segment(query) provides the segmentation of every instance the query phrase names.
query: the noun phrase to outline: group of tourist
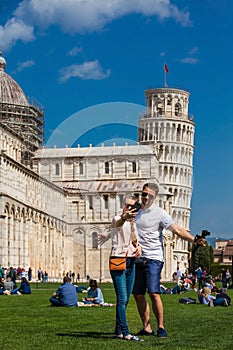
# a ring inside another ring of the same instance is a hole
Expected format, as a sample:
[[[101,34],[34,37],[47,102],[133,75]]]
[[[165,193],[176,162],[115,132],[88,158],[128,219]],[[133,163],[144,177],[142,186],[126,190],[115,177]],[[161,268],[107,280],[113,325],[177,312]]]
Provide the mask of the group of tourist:
[[[98,305],[104,305],[104,300],[103,295],[101,290],[98,286],[97,281],[93,279],[90,279],[89,288],[82,286],[75,285],[70,282],[72,282],[70,277],[66,275],[63,279],[63,283],[53,294],[50,299],[51,306],[69,306],[78,307],[78,296],[77,298],[78,293],[82,293],[85,291],[88,295],[82,299],[82,303],[89,306],[93,305],[97,306]]]
[[[6,280],[4,277],[1,277],[0,280],[0,295],[16,295],[27,294],[31,294],[31,289],[30,284],[26,277],[22,277],[21,280],[20,286],[18,288],[16,284],[12,283],[14,282],[8,276]]]
[[[8,278],[10,277],[14,284],[17,281],[15,280],[19,280],[23,277],[26,277],[27,273],[28,275],[28,279],[30,282],[31,278],[31,273],[30,275],[31,268],[28,269],[28,273],[24,268],[20,267],[16,268],[12,267],[12,266],[8,268],[9,267],[4,267],[0,265],[0,278],[5,277],[3,278]]]
[[[223,288],[217,292],[214,292],[209,286],[205,286],[200,290],[198,292],[198,299],[201,304],[207,305],[211,307],[220,306],[229,306],[231,302],[231,299],[224,288]]]

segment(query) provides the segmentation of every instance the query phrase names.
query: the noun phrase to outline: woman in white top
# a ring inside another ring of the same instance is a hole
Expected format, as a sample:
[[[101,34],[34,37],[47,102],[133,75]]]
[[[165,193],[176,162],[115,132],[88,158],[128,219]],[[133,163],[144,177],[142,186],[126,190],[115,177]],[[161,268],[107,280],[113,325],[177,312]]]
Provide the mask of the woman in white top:
[[[117,299],[116,310],[115,338],[117,338],[128,340],[140,340],[139,338],[130,334],[126,319],[126,309],[133,287],[135,275],[135,259],[141,255],[141,249],[138,245],[137,229],[133,219],[126,219],[125,214],[134,209],[131,209],[137,200],[134,196],[129,196],[124,199],[124,206],[122,215],[114,217],[110,228],[112,243],[111,256],[119,257],[123,257],[127,256],[126,263],[126,270],[109,270],[112,278]]]

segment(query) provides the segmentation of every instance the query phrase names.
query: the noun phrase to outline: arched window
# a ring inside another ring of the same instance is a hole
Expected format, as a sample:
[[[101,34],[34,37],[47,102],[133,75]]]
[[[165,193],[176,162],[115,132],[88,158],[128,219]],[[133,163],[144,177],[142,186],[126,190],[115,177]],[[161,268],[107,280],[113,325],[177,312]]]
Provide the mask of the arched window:
[[[91,195],[88,196],[89,202],[89,209],[92,209],[93,211],[93,196]]]
[[[109,199],[108,195],[105,195],[103,196],[105,209],[108,209],[108,199]]]
[[[60,165],[61,164],[57,163],[55,165],[55,175],[60,175]]]
[[[175,106],[175,116],[180,116],[181,112],[181,107],[180,103],[176,103]]]
[[[92,235],[92,248],[94,249],[98,249],[98,243],[97,236],[98,236],[97,232],[93,232]]]
[[[82,175],[84,174],[84,166],[82,162],[80,162],[79,165],[79,174]]]
[[[120,207],[123,208],[124,202],[123,203],[124,197],[125,196],[121,194],[119,195]]]
[[[135,173],[137,172],[137,166],[136,161],[133,161],[132,164],[132,172]]]
[[[105,174],[109,174],[110,171],[109,162],[105,162]]]
[[[167,105],[171,105],[172,98],[171,95],[168,95],[167,98]]]

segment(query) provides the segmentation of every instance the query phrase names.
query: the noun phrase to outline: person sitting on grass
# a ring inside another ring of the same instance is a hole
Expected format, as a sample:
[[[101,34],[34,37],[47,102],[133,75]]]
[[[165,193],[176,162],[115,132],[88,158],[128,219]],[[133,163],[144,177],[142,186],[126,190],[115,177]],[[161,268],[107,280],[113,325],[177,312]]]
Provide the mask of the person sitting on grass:
[[[8,291],[5,287],[5,279],[6,278],[2,277],[0,279],[0,295],[10,295],[10,291]]]
[[[97,282],[96,280],[91,279],[89,284],[89,288],[87,293],[87,297],[83,299],[83,303],[85,304],[94,305],[102,305],[104,304],[104,300],[102,292],[100,288],[98,287]]]
[[[63,279],[63,283],[52,296],[50,299],[51,305],[52,306],[59,306],[76,307],[79,305],[78,304],[76,288],[72,283],[71,285],[71,281],[70,277],[66,276]]]
[[[6,281],[4,283],[5,289],[11,292],[14,288],[14,286],[13,281],[12,281],[10,276],[8,275],[7,274]]]
[[[216,294],[216,298],[211,300],[210,301],[209,305],[210,307],[221,306],[229,306],[231,303],[231,298],[227,295],[226,290],[227,289],[222,288],[221,292]]]
[[[215,297],[211,295],[211,289],[207,286],[199,290],[198,295],[198,299],[201,304],[208,305],[210,301],[210,300],[215,299]]]
[[[14,289],[9,293],[12,295],[19,294],[17,295],[24,294],[31,294],[31,289],[30,284],[27,279],[26,277],[22,277],[20,287]]]
[[[229,306],[231,302],[231,298],[227,295],[225,290],[222,290],[221,293],[216,294],[216,296],[212,296],[211,294],[211,290],[209,287],[205,287],[201,289],[198,294],[198,299],[201,304],[207,305],[211,307],[220,306]]]

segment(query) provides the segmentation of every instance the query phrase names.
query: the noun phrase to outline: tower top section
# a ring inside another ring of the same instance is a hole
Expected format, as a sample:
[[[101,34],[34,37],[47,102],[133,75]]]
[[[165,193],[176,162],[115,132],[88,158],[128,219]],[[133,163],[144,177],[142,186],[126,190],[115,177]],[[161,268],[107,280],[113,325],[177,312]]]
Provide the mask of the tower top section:
[[[164,87],[166,88],[159,88],[149,89],[145,91],[146,99],[146,111],[145,118],[157,118],[176,119],[191,120],[188,114],[188,110],[189,100],[190,93],[188,91],[179,89]]]
[[[189,98],[190,94],[187,90],[184,90],[175,88],[163,87],[161,88],[155,88],[147,89],[145,92],[146,96],[149,93],[156,93],[167,94],[172,93],[170,94],[175,94],[179,93],[187,95]]]

